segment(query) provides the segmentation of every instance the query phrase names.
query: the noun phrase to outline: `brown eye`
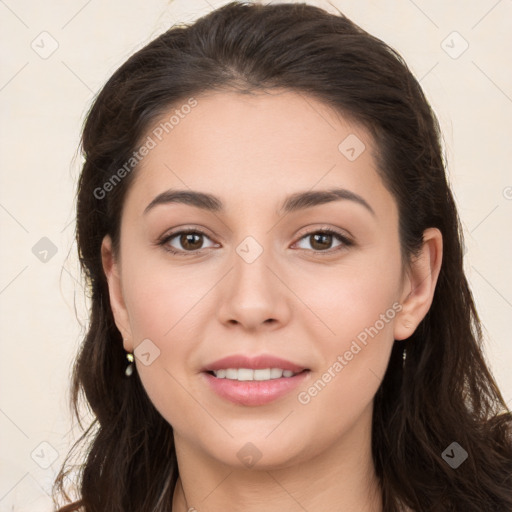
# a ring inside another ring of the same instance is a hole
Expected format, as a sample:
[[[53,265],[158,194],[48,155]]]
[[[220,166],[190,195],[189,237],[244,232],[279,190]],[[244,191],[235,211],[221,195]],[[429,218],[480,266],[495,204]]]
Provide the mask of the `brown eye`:
[[[336,231],[329,229],[324,229],[308,233],[301,238],[299,242],[305,240],[309,242],[311,249],[315,252],[327,252],[331,253],[343,248],[353,245],[351,241],[347,237]],[[339,243],[332,250],[332,244],[337,239]],[[303,249],[310,249],[307,247],[299,247]]]
[[[172,233],[164,237],[159,243],[166,250],[174,254],[182,254],[198,252],[205,248],[203,246],[205,238],[209,240],[209,237],[204,233],[198,230],[188,230],[184,231],[180,231]],[[212,242],[211,248],[214,244]]]
[[[184,255],[198,253],[203,249],[204,238],[212,241],[206,234],[198,230],[185,230],[172,233],[164,237],[159,243],[166,251],[179,255]],[[345,236],[332,229],[324,229],[311,232],[301,237],[298,243],[304,240],[308,240],[310,244],[310,248],[306,247],[298,247],[302,249],[311,250],[316,253],[326,253],[330,254],[347,247],[353,245],[353,242]],[[337,240],[338,244],[332,248],[332,243]],[[209,247],[216,246],[213,242]]]
[[[312,242],[311,245],[314,249],[321,250],[329,249],[331,245],[333,240],[333,234],[315,233],[317,234],[309,235]]]
[[[179,236],[179,241],[184,249],[189,250],[196,250],[201,248],[202,243],[201,234],[193,233],[186,233]]]

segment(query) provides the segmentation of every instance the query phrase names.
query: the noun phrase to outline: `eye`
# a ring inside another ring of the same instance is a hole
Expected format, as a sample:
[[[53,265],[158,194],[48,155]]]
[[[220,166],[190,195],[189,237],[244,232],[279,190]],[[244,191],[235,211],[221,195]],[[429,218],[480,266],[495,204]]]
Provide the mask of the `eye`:
[[[167,234],[158,241],[158,245],[162,246],[165,250],[173,254],[187,256],[188,254],[200,253],[204,248],[202,239],[206,238],[211,241],[207,234],[198,229],[188,229]],[[325,228],[318,230],[309,232],[300,238],[298,243],[304,240],[311,240],[310,245],[311,249],[300,247],[301,249],[312,250],[316,253],[326,253],[331,254],[337,251],[353,245],[353,242],[346,236],[330,228]],[[338,240],[339,244],[332,250],[331,246],[334,240]],[[212,242],[211,248],[219,245]]]
[[[333,229],[326,228],[316,231],[312,231],[301,237],[298,243],[303,240],[310,241],[310,247],[316,252],[327,252],[331,254],[346,247],[353,245],[353,243],[349,238]],[[335,246],[334,250],[330,250],[332,243],[336,239],[340,242],[338,246]]]
[[[191,229],[179,231],[165,235],[157,244],[164,247],[164,249],[174,254],[181,254],[198,252],[204,248],[202,238],[209,238],[205,233],[197,229]],[[181,248],[176,246],[177,243]],[[174,245],[170,242],[174,241]]]

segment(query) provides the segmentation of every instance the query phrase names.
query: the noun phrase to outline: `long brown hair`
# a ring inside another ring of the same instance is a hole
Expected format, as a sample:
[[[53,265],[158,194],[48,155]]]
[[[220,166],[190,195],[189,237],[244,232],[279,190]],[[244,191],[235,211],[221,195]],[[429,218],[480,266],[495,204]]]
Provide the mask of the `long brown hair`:
[[[437,226],[443,236],[443,261],[431,308],[410,339],[395,342],[386,373],[374,401],[372,452],[386,512],[402,510],[405,505],[416,511],[447,511],[482,512],[512,510],[512,417],[483,357],[481,325],[463,269],[462,231],[452,193],[447,182],[438,123],[420,87],[401,57],[394,50],[344,17],[303,3],[262,5],[232,2],[187,25],[176,25],[140,50],[118,69],[99,93],[86,119],[82,139],[84,161],[77,192],[77,238],[79,257],[91,294],[90,323],[74,367],[71,399],[76,412],[82,392],[96,418],[69,454],[55,483],[55,497],[65,497],[71,456],[84,444],[86,461],[79,464],[79,500],[60,508],[61,512],[76,510],[87,512],[154,512],[170,510],[178,472],[172,428],[153,407],[136,372],[129,380],[124,377],[126,361],[120,333],[114,323],[100,252],[103,236],[110,234],[116,255],[119,250],[120,221],[124,198],[137,170],[135,166],[105,194],[98,192],[129,160],[151,126],[161,115],[190,97],[209,91],[233,89],[246,92],[283,88],[313,96],[369,129],[379,148],[378,162],[380,174],[398,204],[401,250],[407,262],[421,246],[424,229]],[[468,453],[468,459],[455,470],[444,460],[441,453],[455,441]],[[406,366],[402,368],[402,350],[407,347]]]

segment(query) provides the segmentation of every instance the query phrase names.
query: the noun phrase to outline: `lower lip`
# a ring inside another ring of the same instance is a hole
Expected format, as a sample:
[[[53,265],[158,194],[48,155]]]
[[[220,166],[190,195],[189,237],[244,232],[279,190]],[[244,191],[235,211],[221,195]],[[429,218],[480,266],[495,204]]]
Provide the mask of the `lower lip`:
[[[258,406],[267,404],[289,393],[303,382],[310,372],[306,370],[294,376],[286,378],[271,379],[264,381],[241,381],[223,378],[218,378],[208,373],[202,372],[207,382],[216,393],[223,398],[237,404],[248,406]]]

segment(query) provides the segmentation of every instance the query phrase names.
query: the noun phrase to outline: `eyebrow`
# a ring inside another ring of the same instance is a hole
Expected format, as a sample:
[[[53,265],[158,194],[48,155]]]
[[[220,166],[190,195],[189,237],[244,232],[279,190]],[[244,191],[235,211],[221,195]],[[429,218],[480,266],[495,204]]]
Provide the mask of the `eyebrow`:
[[[308,208],[341,200],[346,200],[354,202],[362,206],[366,209],[374,216],[376,215],[374,210],[363,197],[349,190],[341,188],[333,188],[328,190],[296,192],[287,197],[278,211],[279,214],[285,214]],[[184,204],[203,209],[207,211],[216,212],[221,212],[225,209],[221,199],[213,195],[208,193],[190,190],[180,190],[170,189],[158,195],[148,204],[143,213],[146,214],[158,205],[170,204],[175,203]]]

